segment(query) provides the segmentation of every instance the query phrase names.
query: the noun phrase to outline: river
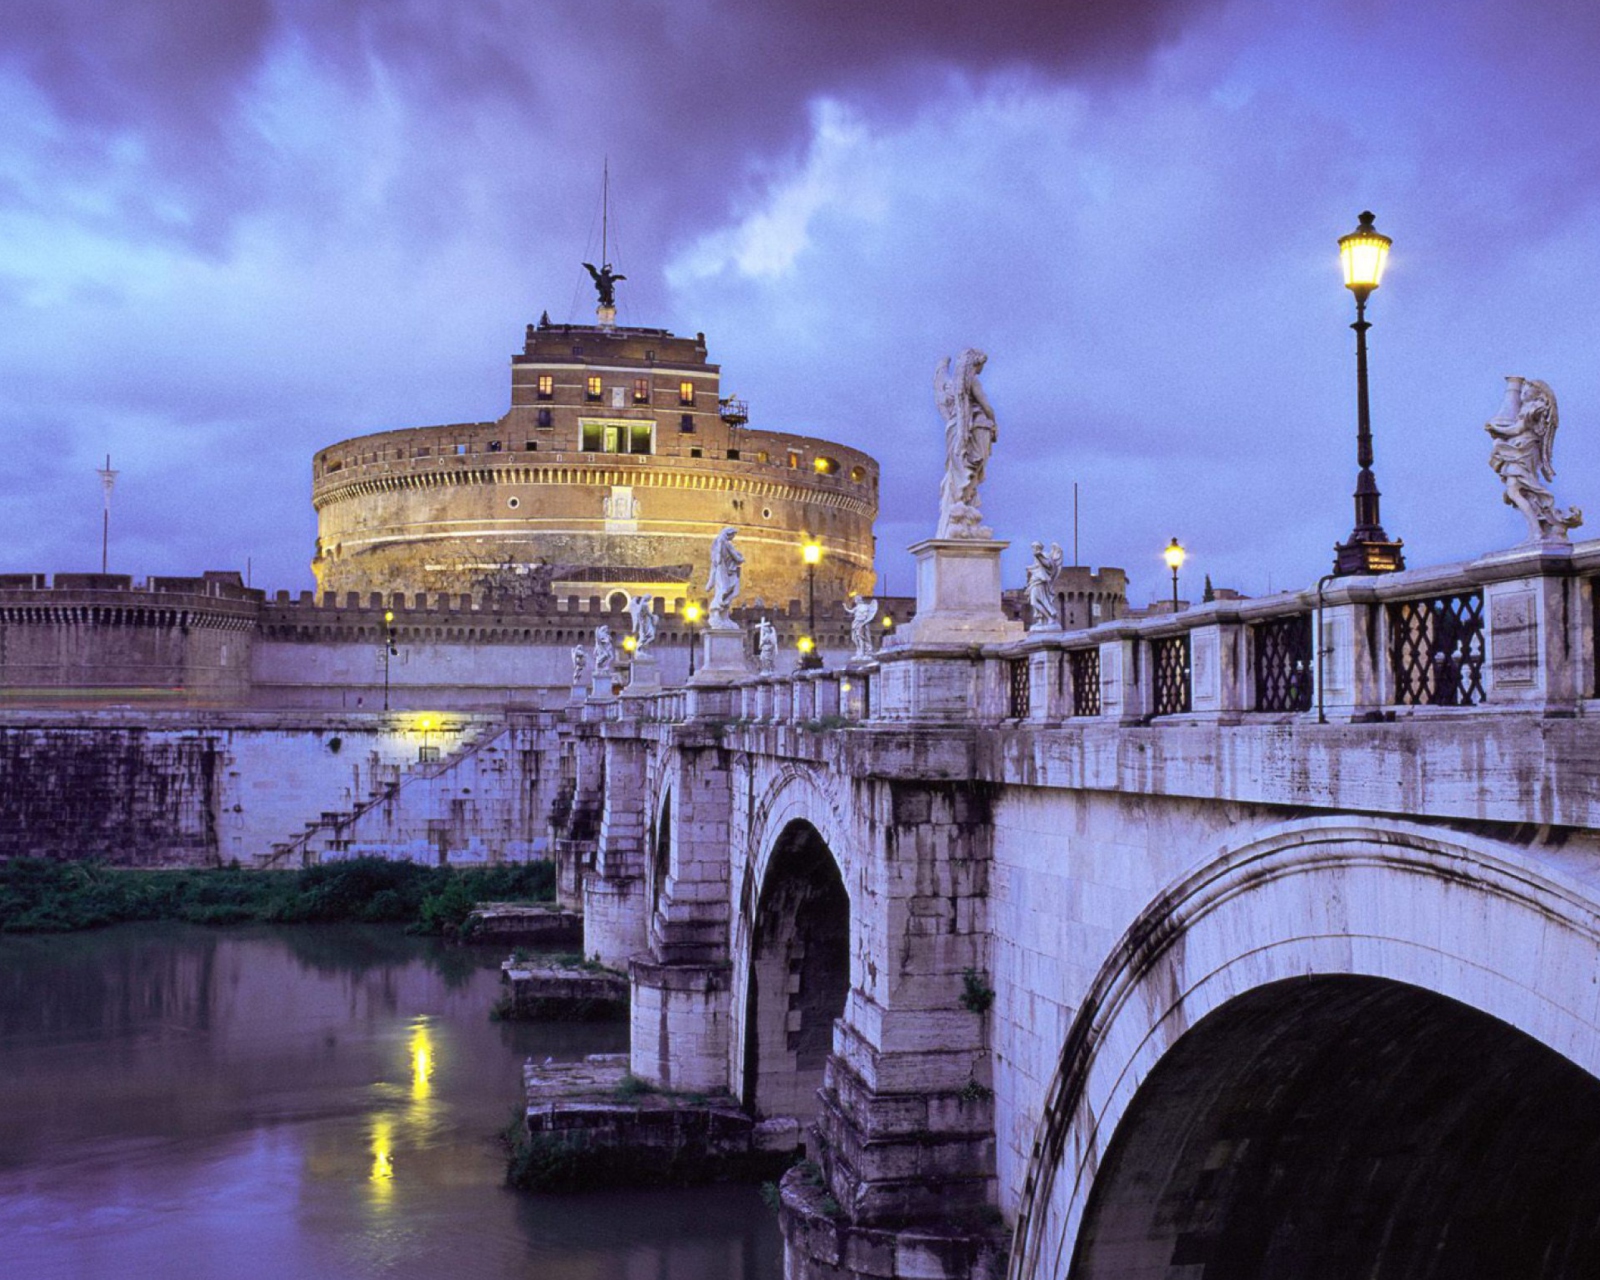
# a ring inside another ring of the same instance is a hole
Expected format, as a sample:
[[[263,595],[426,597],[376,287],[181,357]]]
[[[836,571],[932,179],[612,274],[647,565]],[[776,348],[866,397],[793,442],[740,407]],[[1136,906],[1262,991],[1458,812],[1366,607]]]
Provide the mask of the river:
[[[487,1013],[499,990],[497,954],[447,947],[381,927],[314,926],[217,930],[160,924],[58,937],[0,937],[0,1274],[90,1280],[287,1277],[537,1277],[541,1280],[779,1280],[782,1256],[776,1221],[753,1188],[729,1188],[556,1197],[518,1194],[502,1187],[503,1154],[496,1140],[520,1092],[520,1065],[529,1056],[569,1059],[625,1047],[625,1027],[493,1023]]]

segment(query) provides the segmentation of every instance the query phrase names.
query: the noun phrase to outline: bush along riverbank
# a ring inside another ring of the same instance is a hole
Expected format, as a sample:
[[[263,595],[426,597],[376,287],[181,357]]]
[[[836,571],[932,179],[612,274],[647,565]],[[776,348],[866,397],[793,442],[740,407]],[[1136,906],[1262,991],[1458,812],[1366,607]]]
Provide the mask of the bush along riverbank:
[[[458,870],[369,857],[320,865],[293,872],[225,868],[161,871],[115,869],[96,864],[34,859],[0,861],[0,932],[66,932],[134,921],[175,921],[211,925],[247,923],[401,923],[415,932],[471,941],[462,930],[475,904],[483,900],[548,901],[554,897],[554,864],[546,862]]]

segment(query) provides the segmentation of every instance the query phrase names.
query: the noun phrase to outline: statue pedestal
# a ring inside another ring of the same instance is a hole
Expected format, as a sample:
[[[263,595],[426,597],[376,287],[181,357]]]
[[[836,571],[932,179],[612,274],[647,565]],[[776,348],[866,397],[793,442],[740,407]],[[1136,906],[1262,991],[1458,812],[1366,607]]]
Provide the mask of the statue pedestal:
[[[632,658],[630,678],[625,690],[625,694],[643,695],[659,692],[662,687],[658,661],[653,654],[645,652],[636,652]]]
[[[701,634],[701,661],[695,674],[688,683],[696,686],[728,684],[747,678],[752,674],[745,648],[744,632],[736,623],[729,623],[722,626],[708,625]]]
[[[609,701],[615,698],[615,684],[613,672],[609,670],[597,672],[592,676],[590,701]]]
[[[899,631],[899,648],[915,648],[932,645],[957,645],[965,647],[1005,641],[1022,634],[1021,622],[1007,620],[1002,612],[1000,556],[1008,541],[934,538],[915,543],[909,549],[917,560],[917,610],[914,619]]]

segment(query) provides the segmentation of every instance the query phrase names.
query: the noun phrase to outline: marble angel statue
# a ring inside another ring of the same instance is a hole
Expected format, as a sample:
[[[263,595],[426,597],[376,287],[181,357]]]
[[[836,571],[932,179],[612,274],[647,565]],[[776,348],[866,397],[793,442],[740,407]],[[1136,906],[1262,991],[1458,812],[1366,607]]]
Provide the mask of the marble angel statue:
[[[1063,561],[1063,554],[1059,545],[1052,542],[1049,554],[1045,553],[1042,542],[1034,541],[1031,548],[1033,559],[1026,569],[1026,592],[1032,616],[1031,630],[1052,630],[1060,627],[1059,604],[1055,589]]]
[[[716,537],[711,547],[709,572],[706,587],[708,598],[709,627],[726,628],[734,625],[730,613],[733,602],[740,592],[744,557],[734,545],[736,528],[726,526]]]
[[[857,660],[869,660],[872,656],[872,644],[870,624],[879,612],[879,605],[875,597],[855,597],[844,602],[844,609],[851,617],[851,637],[854,647],[853,657]]]
[[[627,608],[630,616],[632,632],[635,642],[634,650],[636,655],[644,654],[657,636],[657,623],[653,610],[654,594],[642,594],[632,598],[628,603]]]
[[[615,648],[609,626],[602,623],[594,628],[593,663],[595,674],[608,673],[612,670],[615,657]]]
[[[945,425],[945,468],[940,495],[940,511],[937,538],[987,539],[993,532],[983,527],[978,492],[997,433],[996,417],[978,378],[988,359],[982,351],[968,348],[958,357],[953,371],[949,357],[941,362],[934,376],[936,403]]]
[[[572,684],[576,686],[584,684],[586,679],[588,664],[588,652],[583,644],[577,643],[572,646],[570,653],[572,665]]]
[[[1557,405],[1551,387],[1539,380],[1508,376],[1506,397],[1498,414],[1484,427],[1493,440],[1489,463],[1506,488],[1502,499],[1525,516],[1529,530],[1528,542],[1568,539],[1568,530],[1583,524],[1579,508],[1559,509],[1546,483],[1554,478],[1553,441],[1558,425]]]
[[[756,638],[757,658],[759,672],[764,675],[771,675],[775,668],[778,639],[775,628],[767,617],[763,617],[757,622]]]

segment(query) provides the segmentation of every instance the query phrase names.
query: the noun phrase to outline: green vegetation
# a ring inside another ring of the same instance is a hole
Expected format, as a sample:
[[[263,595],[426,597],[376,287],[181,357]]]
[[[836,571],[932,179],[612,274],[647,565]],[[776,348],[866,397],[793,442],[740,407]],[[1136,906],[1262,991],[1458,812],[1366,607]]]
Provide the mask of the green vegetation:
[[[65,932],[131,921],[178,921],[210,925],[249,923],[402,923],[415,932],[468,940],[462,930],[475,903],[486,900],[550,900],[554,894],[554,865],[544,862],[460,871],[372,857],[319,865],[295,873],[231,868],[168,871],[128,870],[95,864],[24,858],[0,862],[0,932]]]
[[[974,968],[963,969],[963,990],[959,1000],[963,1008],[973,1013],[982,1014],[992,1006],[996,994],[988,984],[986,975]]]

